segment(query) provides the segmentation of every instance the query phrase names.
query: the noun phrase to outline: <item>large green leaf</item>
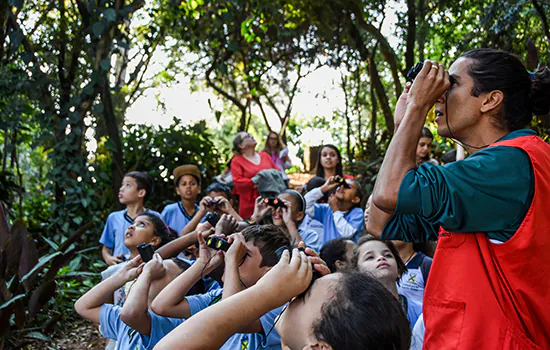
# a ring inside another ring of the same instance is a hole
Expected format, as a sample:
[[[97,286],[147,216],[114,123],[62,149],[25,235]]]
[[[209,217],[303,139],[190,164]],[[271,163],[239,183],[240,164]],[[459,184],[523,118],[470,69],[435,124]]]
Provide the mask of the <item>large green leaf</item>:
[[[25,275],[20,281],[20,284],[24,282],[34,274],[41,270],[46,264],[56,257],[62,254],[61,252],[56,252],[40,258],[38,264],[34,266],[34,268]]]

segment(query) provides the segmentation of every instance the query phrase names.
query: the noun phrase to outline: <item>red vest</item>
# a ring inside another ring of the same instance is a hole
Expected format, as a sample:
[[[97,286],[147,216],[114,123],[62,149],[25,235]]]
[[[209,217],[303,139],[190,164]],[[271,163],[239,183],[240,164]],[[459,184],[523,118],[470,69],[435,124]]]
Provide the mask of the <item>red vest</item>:
[[[532,203],[521,225],[511,239],[502,244],[492,244],[484,233],[452,233],[441,229],[433,263],[425,292],[423,310],[426,330],[425,335],[424,349],[466,349],[470,350],[503,349],[550,349],[550,146],[536,136],[526,136],[496,143],[491,146],[506,146],[520,148],[529,155],[534,173],[535,190]]]

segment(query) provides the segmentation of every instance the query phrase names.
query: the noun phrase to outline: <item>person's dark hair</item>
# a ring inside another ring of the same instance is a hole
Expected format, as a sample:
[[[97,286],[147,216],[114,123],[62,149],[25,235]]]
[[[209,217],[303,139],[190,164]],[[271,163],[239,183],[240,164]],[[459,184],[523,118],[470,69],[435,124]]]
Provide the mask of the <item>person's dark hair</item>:
[[[322,306],[320,317],[313,327],[313,334],[316,339],[327,342],[335,350],[353,350],[376,349],[406,350],[410,348],[411,336],[411,326],[397,298],[374,278],[357,272],[347,272],[342,274],[341,281],[337,284],[334,296]]]
[[[148,200],[150,197],[153,191],[153,181],[152,179],[147,173],[139,171],[134,171],[127,173],[123,176],[127,177],[131,177],[135,180],[137,184],[138,190],[140,190],[144,189],[146,192],[144,199],[144,202]]]
[[[298,204],[297,208],[298,212],[304,212],[306,207],[306,202],[304,197],[298,192],[297,191],[292,189],[288,189],[283,192],[284,193],[290,194],[291,196],[295,198]]]
[[[273,266],[278,263],[278,259],[275,253],[277,249],[283,246],[291,247],[291,240],[289,235],[283,228],[270,224],[266,225],[254,225],[246,227],[242,232],[246,242],[251,241],[259,250],[262,256],[262,260],[259,267],[268,266]]]
[[[356,208],[363,208],[364,206],[363,201],[367,199],[364,198],[369,198],[365,196],[365,191],[361,184],[355,180],[351,180],[355,183],[356,187],[356,196],[360,199],[359,202],[355,203],[354,203],[353,207]]]
[[[336,167],[336,175],[343,176],[343,169],[341,153],[337,147],[331,144],[325,144],[319,148],[317,163],[316,168],[316,176],[318,177],[325,178],[324,169],[321,164],[321,160],[322,150],[327,147],[333,149],[336,153],[338,157],[339,161],[339,162]]]
[[[320,251],[320,255],[321,259],[325,261],[329,268],[332,273],[337,272],[336,265],[336,261],[346,261],[346,244],[351,241],[347,238],[338,238],[329,241],[323,245]]]
[[[153,224],[153,232],[155,236],[160,237],[161,242],[155,249],[159,248],[178,237],[178,233],[174,230],[167,226],[164,222],[158,215],[147,212],[146,213],[142,213],[136,216],[136,218],[143,216],[147,217],[149,221]]]
[[[394,243],[389,240],[381,240],[369,234],[361,237],[358,242],[355,248],[352,260],[351,266],[357,267],[358,263],[359,255],[359,250],[362,245],[368,242],[373,241],[383,242],[394,256],[397,265],[399,278],[406,272],[408,271],[408,269],[403,261],[400,256],[397,248]]]
[[[326,181],[324,177],[320,177],[316,176],[309,180],[307,184],[306,185],[306,192],[308,192],[314,189],[322,186]],[[322,203],[326,203],[331,192],[332,191],[329,191],[318,201]]]
[[[205,288],[205,284],[203,280],[204,279],[199,279],[187,293],[186,296],[201,294],[203,294],[206,292]],[[188,263],[176,257],[174,257],[170,259],[181,269],[182,273],[186,271],[191,265]]]
[[[523,128],[531,122],[533,114],[544,115],[550,111],[550,72],[547,67],[543,67],[531,76],[519,58],[510,53],[493,49],[484,48],[469,51],[461,56],[472,60],[468,74],[474,79],[474,86],[471,92],[472,96],[477,96],[481,94],[496,90],[502,91],[504,95],[503,105],[496,118],[499,127],[511,131]]]
[[[270,155],[274,152],[278,153],[277,154],[281,151],[286,148],[286,146],[279,135],[275,132],[273,131],[269,131],[265,142],[263,151],[269,154]],[[269,139],[272,134],[277,136],[277,144],[276,149],[272,149],[269,145]]]
[[[234,199],[233,198],[231,191],[231,189],[226,185],[219,182],[214,182],[208,186],[205,193],[208,194],[211,192],[224,193],[226,194],[228,200]]]
[[[433,140],[434,136],[433,134],[428,128],[424,127],[423,128],[421,133],[421,137],[424,137],[429,138]]]

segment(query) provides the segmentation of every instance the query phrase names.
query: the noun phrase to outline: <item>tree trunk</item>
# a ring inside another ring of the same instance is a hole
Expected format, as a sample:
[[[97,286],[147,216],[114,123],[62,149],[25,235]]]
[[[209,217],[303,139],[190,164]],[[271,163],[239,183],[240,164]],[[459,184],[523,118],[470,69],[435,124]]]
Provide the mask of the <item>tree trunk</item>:
[[[418,47],[419,61],[422,62],[425,60],[424,55],[425,44],[427,32],[427,22],[425,17],[426,15],[426,11],[425,7],[426,5],[425,0],[419,0],[418,7],[418,14],[417,18],[419,19],[419,27],[417,39],[418,41]]]
[[[408,9],[407,14],[408,21],[407,25],[406,44],[406,51],[405,55],[406,65],[406,69],[412,68],[414,64],[414,54],[416,35],[416,0],[407,0],[407,5]]]
[[[377,159],[378,153],[376,147],[376,140],[377,114],[377,103],[374,85],[372,78],[371,80],[370,89],[371,105],[372,103],[371,118],[370,133],[368,147],[369,161],[371,162]]]
[[[386,124],[386,127],[389,134],[392,135],[394,130],[393,114],[383,85],[373,58],[371,56],[369,59],[369,74],[375,90],[383,112]]]
[[[115,148],[109,148],[112,160],[111,165],[111,170],[112,176],[111,187],[114,196],[117,196],[119,188],[123,178],[125,171],[123,160],[123,152],[119,128],[113,106],[111,92],[108,80],[105,73],[105,80],[100,95],[104,108],[103,116],[105,121],[107,133]],[[114,203],[119,203],[116,199]]]

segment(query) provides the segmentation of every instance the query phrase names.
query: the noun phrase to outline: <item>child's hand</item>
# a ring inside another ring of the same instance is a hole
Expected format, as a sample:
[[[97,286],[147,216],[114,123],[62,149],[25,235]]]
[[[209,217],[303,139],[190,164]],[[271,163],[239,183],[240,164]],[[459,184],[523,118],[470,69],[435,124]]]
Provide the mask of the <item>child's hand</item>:
[[[151,280],[156,280],[161,278],[165,275],[166,271],[162,261],[163,261],[161,256],[157,253],[155,253],[150,261],[146,263],[144,268],[143,269],[143,274],[147,274],[151,276]]]
[[[224,197],[223,196],[219,196],[214,199],[217,201],[217,208],[222,212],[227,214],[233,211],[234,210],[231,205],[229,201]]]
[[[292,214],[292,203],[289,201],[282,199],[278,199],[286,206],[280,207],[280,208],[282,215],[283,221],[287,224],[292,221],[291,212]]]
[[[240,233],[236,233],[228,237],[228,241],[231,245],[227,252],[225,254],[225,258],[226,264],[233,263],[239,266],[243,262],[246,256],[247,252],[246,242],[243,235]]]
[[[122,260],[123,256],[124,255],[120,254],[115,256],[111,255],[106,257],[105,262],[110,266],[115,265],[124,261]]]
[[[304,292],[310,285],[312,278],[312,266],[305,253],[301,252],[297,249],[294,249],[290,260],[290,254],[286,249],[283,253],[279,262],[271,269],[257,282],[256,286],[263,288],[268,295],[270,299],[274,299],[274,303],[282,305],[284,303],[289,301],[294,297]]]
[[[215,234],[219,235],[222,234],[230,235],[231,234],[237,229],[238,225],[238,224],[235,218],[228,214],[223,214],[217,224],[215,230]]]
[[[220,265],[224,259],[223,252],[221,251],[217,251],[214,249],[208,247],[204,238],[205,236],[201,232],[197,232],[197,237],[199,244],[199,256],[196,263],[204,266],[203,273],[204,275],[208,275],[209,273]],[[225,236],[221,235],[222,239]]]
[[[255,203],[254,212],[251,218],[255,221],[258,222],[262,220],[273,208],[269,206],[265,203],[263,202],[263,198],[260,196],[256,198]]]
[[[121,269],[117,274],[119,274],[123,276],[124,280],[129,281],[136,279],[141,273],[143,269],[144,264],[140,255],[139,255],[132,259],[123,267]]]
[[[208,196],[204,196],[199,203],[199,212],[204,216],[209,210],[210,212],[210,203],[212,200],[212,198]]]
[[[333,212],[339,211],[340,209],[340,202],[336,197],[334,193],[329,196],[328,203]]]
[[[308,258],[309,262],[313,264],[313,269],[317,271],[323,276],[331,273],[331,272],[326,262],[322,259],[320,257],[318,253],[312,249],[307,247],[303,241],[301,241],[298,245],[299,248],[303,248],[305,249],[305,253]]]
[[[331,176],[325,183],[325,184],[320,187],[322,192],[325,193],[326,193],[330,191],[339,186],[340,185],[336,182],[335,181],[336,176]]]

